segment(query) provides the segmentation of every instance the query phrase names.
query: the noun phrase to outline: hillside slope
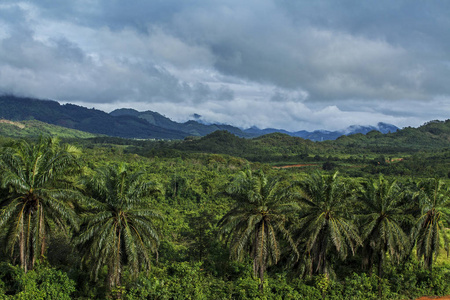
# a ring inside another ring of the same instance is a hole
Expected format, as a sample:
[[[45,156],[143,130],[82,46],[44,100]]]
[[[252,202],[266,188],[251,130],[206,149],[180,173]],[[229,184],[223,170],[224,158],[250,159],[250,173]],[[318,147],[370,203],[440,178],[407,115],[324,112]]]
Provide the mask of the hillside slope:
[[[98,110],[70,104],[61,105],[56,101],[10,96],[0,96],[0,118],[18,121],[34,119],[44,122],[97,134],[102,134],[116,137],[148,139],[183,139],[189,136],[204,136],[219,130],[225,130],[240,137],[251,138],[277,132],[315,141],[333,140],[340,136],[356,133],[366,133],[372,130],[377,130],[383,133],[395,132],[398,128],[392,125],[380,123],[376,126],[361,126],[357,125],[351,126],[344,130],[332,131],[317,130],[312,132],[303,130],[292,132],[279,129],[259,129],[255,127],[244,130],[234,126],[223,124],[206,124],[191,120],[184,123],[178,123],[156,112],[150,111],[141,112],[128,108],[120,108],[108,113]]]
[[[41,100],[11,96],[0,96],[0,118],[16,121],[30,120],[35,119],[47,123],[97,134],[101,134],[120,137],[149,139],[153,138],[158,139],[181,139],[187,136],[187,134],[179,131],[162,128],[151,124],[145,120],[134,116],[114,116],[99,110],[87,108],[71,104],[60,105],[57,101]]]
[[[370,153],[389,154],[406,152],[411,153],[425,150],[430,151],[437,151],[450,149],[450,120],[429,122],[418,128],[406,128],[393,133],[383,134],[378,131],[371,131],[365,135],[361,133],[340,137],[336,140],[317,142],[280,133],[273,133],[252,139],[243,139],[225,131],[218,131],[201,138],[192,140],[186,140],[170,146],[180,151],[197,152],[204,152],[239,156],[250,160],[259,161],[267,160],[274,161],[286,159],[301,159],[311,154],[323,154],[332,155],[337,153],[356,154]]]
[[[345,147],[346,151],[350,152],[359,151],[364,151],[364,149],[371,149],[381,153],[389,153],[407,151],[414,151],[450,148],[450,119],[444,121],[430,121],[417,128],[407,127],[393,133],[383,134],[377,131],[370,132],[365,135],[359,134],[339,137],[333,144],[340,147]]]
[[[36,137],[42,135],[47,135],[54,136],[62,138],[92,138],[100,135],[77,130],[55,125],[49,124],[36,120],[32,120],[16,122],[4,119],[0,119],[0,136],[7,137],[21,138],[30,137]]]
[[[204,136],[214,132],[218,130],[226,130],[240,137],[254,137],[255,134],[248,133],[236,127],[230,125],[216,124],[203,124],[196,121],[191,120],[184,123],[175,122],[164,116],[156,112],[150,111],[139,112],[139,111],[132,109],[118,109],[111,112],[110,115],[115,116],[132,116],[140,118],[145,120],[151,124],[159,127],[168,129],[173,130],[180,131],[190,136]]]

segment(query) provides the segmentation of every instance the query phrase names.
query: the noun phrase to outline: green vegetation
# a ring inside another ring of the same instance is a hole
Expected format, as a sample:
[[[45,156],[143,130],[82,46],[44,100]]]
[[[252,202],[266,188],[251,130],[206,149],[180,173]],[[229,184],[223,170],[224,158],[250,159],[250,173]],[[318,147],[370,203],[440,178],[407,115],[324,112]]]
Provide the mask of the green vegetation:
[[[417,236],[413,239],[417,242],[416,248],[418,257],[423,257],[425,268],[432,270],[433,261],[433,255],[437,256],[439,253],[442,235],[445,247],[448,251],[449,243],[449,239],[445,233],[447,229],[446,226],[445,221],[450,219],[450,211],[448,205],[448,199],[449,195],[448,191],[445,187],[444,182],[440,179],[434,178],[419,183],[416,195],[419,199],[419,205],[422,213],[417,221],[416,229],[412,232]]]
[[[30,144],[25,141],[21,141],[3,150],[0,159],[0,167],[2,171],[1,183],[2,187],[8,189],[7,196],[1,199],[2,212],[0,216],[0,227],[5,226],[7,230],[4,243],[13,254],[18,250],[21,268],[25,271],[33,269],[37,259],[41,259],[45,256],[46,244],[50,237],[51,231],[58,227],[62,228],[69,227],[78,228],[77,217],[70,203],[78,197],[78,193],[72,189],[71,181],[66,172],[76,173],[77,166],[76,160],[81,154],[78,148],[68,145],[61,148],[56,139],[46,138],[41,138],[37,144]]]
[[[6,137],[14,137],[29,138],[36,137],[42,135],[56,136],[60,138],[75,138],[93,138],[99,135],[86,132],[54,125],[49,124],[36,120],[32,120],[16,122],[5,120],[0,120],[0,135]]]
[[[263,173],[254,175],[249,169],[235,177],[233,181],[227,189],[227,193],[236,200],[236,206],[229,211],[219,222],[221,229],[221,234],[227,237],[230,242],[230,248],[231,258],[241,261],[246,257],[245,252],[249,251],[250,256],[253,261],[253,270],[254,276],[260,278],[259,289],[263,293],[264,273],[267,266],[278,263],[281,253],[278,237],[285,237],[296,253],[297,251],[289,232],[285,227],[286,217],[290,215],[298,209],[298,205],[290,199],[290,194],[279,179],[267,179]]]
[[[151,139],[182,139],[188,136],[206,135],[217,130],[226,130],[242,136],[249,136],[237,127],[226,125],[205,125],[194,121],[190,121],[185,123],[177,123],[157,113],[149,111],[141,113],[130,109],[123,109],[117,110],[109,114],[103,111],[70,104],[61,105],[56,101],[19,97],[8,95],[0,95],[0,119],[5,119],[15,121],[37,120],[51,124],[98,134],[120,137]]]
[[[18,140],[12,135],[0,137],[0,299],[378,299],[411,299],[424,295],[450,295],[450,261],[448,257],[450,230],[450,153],[448,136],[450,121],[430,123],[418,128],[385,135],[372,133],[341,138],[336,141],[313,142],[278,134],[272,134],[251,140],[242,139],[225,132],[217,132],[203,138],[191,138],[181,141],[147,141],[106,137],[80,138],[69,136],[60,142],[53,138]],[[285,164],[297,167],[279,168]]]
[[[98,169],[93,177],[89,178],[85,185],[88,191],[89,201],[89,212],[84,216],[83,225],[74,242],[80,246],[83,258],[90,267],[97,281],[99,271],[105,264],[108,268],[108,287],[112,289],[120,286],[122,274],[122,265],[126,262],[133,274],[137,274],[142,266],[147,271],[150,267],[150,252],[156,252],[159,244],[159,236],[154,224],[154,219],[161,219],[160,215],[149,208],[144,198],[158,191],[154,183],[143,180],[144,173],[140,172],[131,173],[125,164],[119,164]]]
[[[333,252],[337,253],[341,259],[346,259],[349,250],[354,254],[361,241],[355,225],[351,221],[350,211],[348,208],[352,196],[349,184],[345,182],[338,177],[338,173],[331,175],[323,175],[318,172],[309,176],[300,182],[301,201],[306,204],[301,211],[298,222],[295,226],[298,232],[298,244],[304,246],[303,252],[308,254],[309,257],[305,263],[310,275],[324,274],[327,279],[332,270],[329,264],[329,255]]]
[[[362,236],[365,241],[365,245],[364,250],[366,267],[371,268],[375,262],[378,264],[379,295],[380,299],[382,295],[381,282],[383,275],[383,267],[387,254],[393,263],[399,263],[404,255],[408,253],[410,241],[407,236],[402,227],[408,215],[408,203],[404,202],[404,192],[396,182],[386,180],[381,174],[378,180],[371,180],[365,184],[360,198],[362,206],[362,212],[361,216],[362,222]]]

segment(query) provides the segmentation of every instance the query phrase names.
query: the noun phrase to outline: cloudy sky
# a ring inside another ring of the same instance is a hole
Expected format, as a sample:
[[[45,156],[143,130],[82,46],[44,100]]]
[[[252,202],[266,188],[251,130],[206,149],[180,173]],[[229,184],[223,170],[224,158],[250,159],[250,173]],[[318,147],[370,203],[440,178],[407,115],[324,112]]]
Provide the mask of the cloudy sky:
[[[17,1],[2,0],[0,4],[0,93],[57,100],[108,111],[122,107],[156,111],[176,121],[187,121],[196,113],[206,122],[219,122],[246,128],[252,126],[281,128],[290,130],[341,129],[353,124],[373,125],[380,121],[400,126],[418,126],[429,120],[450,118],[450,1],[381,0],[375,1],[323,0],[141,0]]]

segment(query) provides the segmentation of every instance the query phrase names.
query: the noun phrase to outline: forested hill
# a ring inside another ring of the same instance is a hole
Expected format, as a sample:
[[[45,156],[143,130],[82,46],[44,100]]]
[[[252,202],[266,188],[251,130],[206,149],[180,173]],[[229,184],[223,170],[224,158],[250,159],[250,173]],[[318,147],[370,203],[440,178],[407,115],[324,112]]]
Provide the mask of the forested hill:
[[[60,105],[57,101],[40,100],[29,98],[23,98],[12,96],[0,96],[0,118],[16,121],[35,119],[47,123],[92,133],[131,138],[169,138],[178,139],[183,138],[188,135],[182,132],[161,128],[151,124],[140,118],[129,116],[112,116],[102,111],[94,109],[91,109],[71,104]]]
[[[386,153],[406,151],[414,151],[438,149],[450,147],[450,118],[445,121],[439,121],[437,120],[431,121],[417,128],[407,127],[394,133],[382,134],[376,131],[372,131],[365,135],[359,134],[339,137],[333,144],[340,147],[344,147],[350,152],[353,150],[360,151],[364,149],[371,149],[376,152],[382,153]]]
[[[180,151],[216,153],[242,157],[255,161],[274,160],[282,160],[288,158],[301,158],[313,153],[331,153],[336,152],[352,154],[361,153],[373,153],[388,154],[406,152],[415,152],[425,150],[450,149],[450,119],[445,121],[431,121],[418,128],[405,128],[394,133],[383,134],[377,131],[373,131],[366,134],[356,134],[348,136],[343,136],[334,141],[315,142],[281,133],[274,133],[251,139],[240,138],[226,131],[218,131],[199,139],[188,139],[170,146]]]
[[[51,124],[79,130],[96,134],[102,134],[110,136],[129,138],[154,139],[182,139],[188,136],[203,136],[218,130],[226,130],[240,136],[250,137],[251,135],[240,130],[239,128],[227,125],[206,125],[193,121],[189,121],[185,123],[177,123],[157,113],[149,111],[145,112],[139,112],[129,109],[122,109],[114,111],[110,114],[93,108],[89,109],[84,107],[71,104],[66,104],[62,105],[55,101],[11,96],[0,96],[0,119],[5,119],[15,121],[30,120],[34,119]]]
[[[256,135],[249,133],[247,133],[236,127],[230,125],[216,124],[203,124],[192,120],[182,123],[175,122],[164,116],[156,112],[150,111],[139,112],[139,111],[132,109],[118,109],[111,112],[110,115],[115,116],[132,116],[140,118],[145,120],[151,124],[159,127],[168,129],[173,130],[180,131],[190,136],[204,136],[213,132],[220,130],[225,130],[236,135],[242,137],[246,137],[248,138]]]
[[[42,135],[54,136],[56,137],[70,139],[84,139],[91,138],[95,137],[99,135],[55,125],[50,124],[36,120],[32,120],[16,122],[7,120],[0,119],[0,136],[4,137],[19,138],[36,138]]]
[[[278,132],[315,141],[333,140],[340,136],[358,133],[367,133],[373,129],[385,133],[394,132],[398,130],[396,126],[379,122],[376,126],[365,126],[353,125],[344,130],[331,131],[319,130],[311,132],[303,130],[292,132],[274,128],[259,129],[255,127],[244,130],[234,126],[222,124],[205,124],[192,120],[182,123],[175,122],[157,112],[149,111],[140,112],[133,109],[125,108],[117,109],[110,113],[71,104],[61,105],[55,101],[9,96],[0,96],[0,118],[16,121],[30,120],[34,119],[51,124],[92,133],[125,138],[154,139],[182,139],[188,136],[205,136],[215,131],[225,130],[240,137],[250,138]]]
[[[301,157],[307,155],[308,151],[312,149],[323,149],[331,147],[326,144],[303,139],[304,138],[292,137],[286,134],[278,133],[273,133],[252,139],[246,139],[238,137],[226,131],[217,131],[199,139],[188,139],[173,146],[176,149],[181,151],[214,153],[242,157],[254,161],[268,161],[281,160],[288,157]]]

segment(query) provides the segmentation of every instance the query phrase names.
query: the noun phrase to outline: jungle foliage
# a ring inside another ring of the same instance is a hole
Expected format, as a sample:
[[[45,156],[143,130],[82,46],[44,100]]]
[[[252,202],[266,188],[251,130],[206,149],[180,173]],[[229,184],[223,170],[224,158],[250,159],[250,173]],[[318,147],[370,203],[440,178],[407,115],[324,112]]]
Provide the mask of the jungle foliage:
[[[409,299],[424,295],[450,295],[449,229],[450,223],[450,151],[447,140],[431,141],[436,136],[444,137],[450,123],[446,121],[431,123],[405,133],[380,136],[376,133],[324,142],[313,142],[278,134],[272,134],[252,140],[242,139],[220,131],[203,138],[194,138],[181,141],[146,141],[104,137],[57,139],[45,137],[21,140],[11,137],[0,137],[0,299],[321,299]],[[404,144],[394,142],[405,137]],[[409,143],[410,134],[417,137]]]

